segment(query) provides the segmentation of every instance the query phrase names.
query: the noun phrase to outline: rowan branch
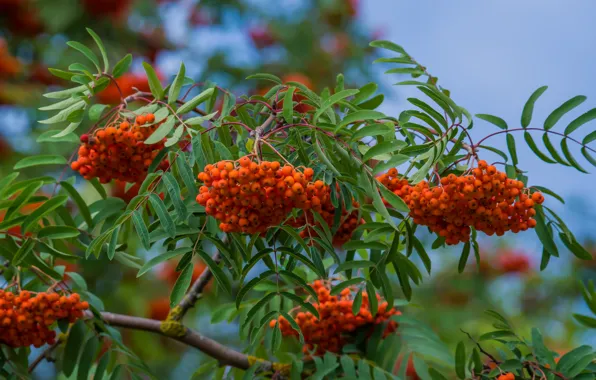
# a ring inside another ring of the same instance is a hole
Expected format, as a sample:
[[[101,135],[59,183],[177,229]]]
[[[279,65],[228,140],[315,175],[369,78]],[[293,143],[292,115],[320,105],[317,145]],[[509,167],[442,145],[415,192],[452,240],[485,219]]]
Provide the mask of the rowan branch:
[[[111,313],[102,311],[101,315],[102,319],[111,326],[131,329],[136,330],[146,331],[173,339],[199,350],[217,360],[221,366],[231,366],[245,370],[251,367],[257,360],[254,358],[223,345],[216,341],[203,335],[192,329],[186,328],[185,334],[179,337],[168,335],[161,330],[161,321],[150,319]],[[272,371],[274,366],[271,362],[259,359],[261,366],[260,371]],[[92,314],[88,311],[87,316],[92,317]]]
[[[199,298],[203,291],[205,287],[213,277],[212,271],[207,267],[192,285],[190,289],[180,302],[178,306],[179,306],[180,310],[178,315],[180,320],[183,318],[187,311],[193,307]],[[217,265],[221,260],[221,256],[218,251],[212,258]]]
[[[58,347],[62,340],[58,339],[57,338],[56,342],[47,348],[32,362],[28,368],[28,373],[32,373],[39,364],[45,359],[49,359],[52,352]]]

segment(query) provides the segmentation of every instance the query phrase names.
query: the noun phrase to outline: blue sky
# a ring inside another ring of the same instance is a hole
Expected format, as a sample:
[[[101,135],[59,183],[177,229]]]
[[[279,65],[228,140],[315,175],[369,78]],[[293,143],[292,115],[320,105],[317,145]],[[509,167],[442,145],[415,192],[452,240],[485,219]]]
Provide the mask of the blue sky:
[[[426,0],[408,1],[386,0],[362,0],[361,5],[363,21],[371,28],[381,28],[385,38],[401,44],[410,54],[427,67],[452,94],[454,99],[473,113],[488,113],[503,117],[511,127],[518,127],[522,108],[529,95],[537,88],[545,84],[550,87],[536,105],[533,126],[540,126],[548,114],[566,100],[576,95],[585,95],[589,98],[580,108],[562,119],[556,127],[562,129],[576,116],[596,106],[596,88],[593,83],[596,78],[596,53],[593,48],[596,40],[596,29],[593,24],[593,16],[596,12],[596,2],[588,0],[581,1],[507,0],[484,2],[461,0],[454,2]],[[528,150],[520,134],[518,146],[522,168],[530,171],[530,183],[545,185],[565,195],[577,194],[596,182],[595,175],[583,175],[573,169],[543,163]],[[415,92],[414,88],[395,88],[394,98],[383,109],[389,113],[398,113],[406,104],[404,99]],[[481,137],[497,129],[480,120],[472,132],[475,138]],[[596,128],[596,122],[585,125],[575,133],[581,138]],[[583,160],[577,148],[572,148],[581,164],[590,171],[596,170]],[[504,136],[494,138],[493,142],[504,146]],[[387,80],[398,82],[399,77],[395,76]],[[591,199],[596,200],[592,192]]]

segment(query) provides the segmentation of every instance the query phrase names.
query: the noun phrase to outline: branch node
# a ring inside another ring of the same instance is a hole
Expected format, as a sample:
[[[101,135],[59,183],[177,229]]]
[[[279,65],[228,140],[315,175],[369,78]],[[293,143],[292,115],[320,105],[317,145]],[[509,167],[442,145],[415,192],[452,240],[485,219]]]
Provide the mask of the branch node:
[[[160,323],[160,328],[161,332],[170,337],[178,338],[182,337],[186,335],[187,329],[180,321],[182,314],[182,308],[179,306],[172,308],[166,320]]]

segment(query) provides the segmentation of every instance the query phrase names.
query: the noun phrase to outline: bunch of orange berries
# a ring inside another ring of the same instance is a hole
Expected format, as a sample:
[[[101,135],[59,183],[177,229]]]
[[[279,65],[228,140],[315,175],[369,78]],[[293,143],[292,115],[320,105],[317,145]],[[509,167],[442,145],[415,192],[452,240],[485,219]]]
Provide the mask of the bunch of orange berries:
[[[505,373],[498,376],[497,380],[515,380],[515,375],[513,373],[509,372],[507,373]]]
[[[496,234],[501,237],[506,231],[519,232],[536,226],[536,222],[532,217],[537,213],[533,205],[542,203],[545,199],[538,191],[530,195],[521,181],[507,178],[506,174],[497,170],[493,165],[489,166],[486,161],[480,160],[477,168],[473,169],[471,175],[458,176],[451,174],[441,179],[440,185],[432,188],[426,180],[411,187],[405,179],[397,179],[397,170],[393,169],[377,178],[386,187],[404,200],[410,209],[410,214],[416,224],[428,226],[434,232],[445,238],[446,243],[451,245],[470,240],[470,226],[489,235]]]
[[[339,296],[331,296],[329,286],[317,279],[312,285],[318,296],[318,303],[313,303],[320,316],[319,320],[311,312],[299,312],[295,315],[295,319],[302,332],[306,343],[303,349],[304,354],[314,351],[314,355],[322,355],[328,351],[339,353],[344,345],[350,341],[350,337],[355,330],[364,327],[372,327],[383,323],[394,315],[402,314],[394,308],[388,309],[387,301],[379,304],[377,314],[373,315],[370,310],[368,300],[369,296],[366,292],[362,293],[362,304],[358,313],[354,315],[352,309],[356,289],[347,288],[342,290]],[[283,336],[299,336],[298,332],[293,329],[290,324],[284,317],[279,317],[279,326]],[[390,320],[384,332],[384,337],[397,329],[397,323]],[[270,327],[275,327],[277,320],[271,320]],[[376,295],[378,301],[381,301],[380,295]]]
[[[199,188],[199,194],[196,199],[199,204],[205,206],[207,214],[214,216],[220,223],[219,228],[225,232],[264,233],[269,227],[281,224],[288,215],[294,208],[321,211],[323,205],[329,197],[328,189],[322,181],[311,182],[315,172],[310,168],[306,168],[301,172],[289,165],[282,166],[276,161],[253,162],[247,155],[236,161],[221,161],[215,164],[206,165],[205,170],[198,175],[198,179],[205,184]]]
[[[18,295],[8,291],[0,290],[0,343],[13,347],[24,347],[32,345],[39,347],[47,343],[51,344],[55,343],[56,333],[48,328],[56,321],[60,319],[66,319],[71,323],[83,317],[83,311],[89,308],[89,303],[80,300],[80,296],[75,293],[68,296],[52,292],[41,292],[34,295],[27,291],[21,291]]]
[[[151,114],[136,116],[134,124],[126,120],[96,131],[92,137],[86,134],[81,136],[82,144],[78,151],[79,158],[70,165],[72,169],[79,172],[86,180],[98,177],[101,183],[107,183],[114,179],[130,182],[140,182],[145,179],[149,167],[160,151],[164,146],[165,139],[156,144],[146,145],[145,140],[158,128],[159,124],[145,125],[155,123],[155,116]],[[162,169],[166,169],[168,164],[165,159],[161,164]]]

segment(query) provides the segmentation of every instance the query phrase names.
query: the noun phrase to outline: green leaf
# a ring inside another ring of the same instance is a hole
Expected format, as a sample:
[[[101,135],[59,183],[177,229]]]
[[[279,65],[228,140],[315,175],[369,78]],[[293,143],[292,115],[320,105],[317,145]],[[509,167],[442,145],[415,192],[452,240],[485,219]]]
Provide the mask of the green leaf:
[[[521,124],[524,129],[528,127],[531,122],[535,103],[540,96],[545,92],[548,86],[543,86],[534,91],[534,92],[530,97],[524,106],[522,113],[521,120]]]
[[[103,380],[104,375],[110,360],[110,351],[106,351],[103,355],[99,361],[94,372],[94,375],[93,380]]]
[[[406,145],[404,141],[396,140],[388,141],[376,144],[372,147],[365,153],[363,157],[363,161],[367,161],[371,159],[379,156],[383,154],[397,151],[401,149]]]
[[[420,68],[412,67],[400,67],[396,68],[390,69],[384,72],[384,74],[410,74],[414,76],[415,75],[419,76],[424,74],[424,71],[419,69]]]
[[[389,50],[400,53],[406,55],[408,55],[407,54],[403,47],[394,43],[390,41],[384,40],[378,40],[374,41],[369,44],[371,47],[375,47]]]
[[[162,226],[164,230],[168,233],[169,237],[174,238],[176,235],[176,227],[163,202],[154,192],[149,195],[149,200],[152,206],[160,220]]]
[[[276,274],[276,272],[272,270],[267,270],[256,277],[252,279],[246,283],[242,285],[236,297],[236,304],[237,308],[240,308],[240,305],[245,295],[253,288],[259,283],[267,279],[271,276]]]
[[[207,253],[202,250],[198,250],[197,253],[201,258],[202,260],[207,266],[212,273],[214,277],[219,284],[227,293],[231,294],[231,285],[230,281],[226,276],[222,269],[219,266]]]
[[[512,134],[508,133],[506,135],[506,139],[509,152],[510,155],[514,166],[518,166],[518,159],[516,149],[515,140]]]
[[[42,180],[30,184],[22,190],[20,194],[16,197],[8,209],[3,217],[3,219],[7,221],[26,204],[27,204],[30,198],[40,189],[43,184]]]
[[[80,236],[80,232],[76,228],[65,226],[50,226],[43,228],[38,232],[37,237],[40,239],[44,238],[55,239],[67,239]]]
[[[350,96],[357,94],[360,90],[350,89],[348,90],[344,90],[334,94],[325,100],[323,102],[313,117],[313,121],[315,124],[318,119],[325,111],[338,102]]]
[[[338,176],[342,174],[335,167],[330,160],[325,154],[320,146],[317,138],[315,137],[314,141],[312,145],[314,149],[315,152],[319,158],[325,165],[329,169]],[[316,136],[316,134],[313,135]]]
[[[292,300],[298,304],[303,308],[307,310],[311,313],[318,319],[320,318],[319,312],[318,311],[311,303],[307,302],[306,302],[299,296],[292,293],[282,291],[279,294],[284,297]]]
[[[585,146],[581,148],[581,152],[582,154],[585,158],[589,162],[594,166],[596,166],[596,158],[593,157],[588,151],[587,146],[586,148]]]
[[[168,104],[172,105],[175,104],[178,98],[185,79],[185,68],[184,63],[180,63],[180,68],[174,81],[171,85],[169,90],[168,97]]]
[[[543,141],[545,145],[545,146],[555,161],[556,161],[561,164],[566,166],[570,166],[570,164],[565,161],[559,154],[552,144],[549,138],[547,133],[546,132],[543,136]]]
[[[588,174],[586,170],[582,168],[572,155],[568,147],[567,138],[565,138],[561,140],[561,145],[562,151],[565,157],[573,167],[577,169],[579,171]]]
[[[164,90],[160,81],[153,67],[147,62],[143,62],[143,66],[147,75],[149,86],[152,93],[156,100],[161,100],[164,95]]]
[[[478,339],[479,341],[492,340],[504,338],[512,338],[516,337],[515,335],[512,331],[508,330],[497,330],[481,335]]]
[[[465,268],[470,253],[471,247],[470,243],[466,242],[459,260],[458,269],[458,273],[462,273]]]
[[[179,107],[176,113],[179,114],[184,114],[189,112],[202,103],[210,98],[213,93],[214,88],[208,88],[187,102],[183,105]]]
[[[402,198],[392,192],[383,185],[379,183],[379,187],[381,194],[387,202],[399,212],[408,213],[410,210]]]
[[[241,330],[244,330],[250,323],[254,318],[258,312],[268,304],[271,300],[273,298],[278,294],[274,292],[271,292],[262,297],[247,313],[246,317],[241,327]]]
[[[359,240],[358,241],[354,240],[348,242],[344,244],[342,248],[346,250],[369,249],[373,249],[385,251],[388,248],[386,244],[378,241],[366,242]]]
[[[170,307],[172,308],[179,304],[191,284],[193,272],[193,264],[189,262],[184,268],[178,278],[171,293],[170,298]]]
[[[564,103],[559,107],[552,112],[546,119],[544,123],[544,129],[547,130],[551,129],[560,119],[564,115],[583,103],[587,98],[584,96],[575,96]],[[569,132],[564,132],[567,134]]]
[[[143,265],[137,274],[137,279],[143,275],[152,268],[161,263],[175,257],[192,251],[192,247],[181,247],[172,251],[166,252],[155,257],[150,260]]]
[[[398,166],[408,161],[410,158],[409,156],[401,154],[396,154],[387,161],[379,163],[373,168],[373,175],[377,175],[390,169]]]
[[[101,70],[98,57],[87,47],[84,45],[78,42],[74,41],[68,41],[66,44],[76,50],[80,52],[92,62],[97,69],[99,74],[100,72],[101,74]]]
[[[381,123],[365,126],[359,129],[353,133],[350,139],[352,141],[356,141],[361,139],[364,137],[369,137],[381,135],[389,135],[394,133],[395,128],[389,125]]]
[[[314,266],[313,262],[306,256],[301,254],[302,253],[297,252],[290,248],[285,247],[281,247],[276,250],[284,253],[289,255],[295,259],[298,260],[304,264],[315,273],[321,277],[325,277],[324,269],[322,272],[315,264]],[[286,226],[281,228],[287,232],[286,228],[291,228]],[[303,239],[298,236],[306,246]],[[307,245],[305,251],[308,252],[308,247]]]
[[[331,290],[330,294],[332,295],[336,295],[340,294],[343,289],[353,286],[361,284],[366,282],[367,281],[363,278],[359,277],[356,277],[349,280],[344,281],[334,286]]]
[[[83,347],[83,342],[86,328],[83,320],[80,320],[71,326],[68,335],[62,358],[62,371],[66,376],[70,377],[74,371],[80,354],[81,354],[81,347]]]
[[[107,53],[103,44],[100,37],[91,29],[90,28],[86,28],[87,32],[89,33],[96,43],[101,53],[104,65],[104,71],[107,72],[109,71],[109,61],[107,55]]]
[[[283,84],[282,80],[278,77],[274,75],[265,73],[258,73],[246,77],[247,81],[249,79],[258,79],[267,80],[273,82],[277,84]]]
[[[347,114],[344,118],[338,125],[335,130],[335,134],[342,128],[352,123],[359,121],[376,120],[386,118],[386,116],[382,113],[377,111],[365,110],[360,110]],[[383,124],[377,124],[380,125],[385,125]]]
[[[457,376],[461,379],[465,379],[466,377],[465,369],[466,361],[466,356],[465,347],[464,343],[460,341],[457,346],[456,351],[455,360],[455,364]]]
[[[363,298],[362,293],[362,289],[359,289],[355,297],[354,298],[352,306],[352,312],[354,315],[358,315],[359,312],[361,307]]]
[[[594,108],[581,115],[575,119],[566,127],[565,132],[564,130],[565,135],[569,135],[570,134],[586,123],[595,119],[596,119],[596,108]]]
[[[537,356],[538,356],[546,360],[551,367],[551,368],[555,367],[554,357],[552,353],[544,344],[542,336],[540,332],[537,328],[532,328],[532,345]]]
[[[78,192],[70,183],[64,181],[60,183],[60,184],[63,189],[69,194],[71,198],[76,204],[78,208],[79,212],[87,224],[88,228],[93,228],[93,223],[91,215],[89,209],[87,205],[81,196]]]
[[[93,335],[89,339],[86,343],[82,351],[80,359],[78,365],[77,376],[77,380],[88,380],[89,376],[89,372],[94,361],[95,357],[99,344],[97,337]]]
[[[128,71],[129,68],[132,62],[132,54],[128,54],[122,58],[115,66],[112,72],[112,76],[116,78],[120,77],[121,76]]]
[[[44,165],[67,165],[67,160],[63,156],[55,155],[37,155],[35,156],[31,156],[24,158],[17,162],[13,168],[15,170],[19,170],[25,168]]]
[[[279,273],[282,277],[287,278],[289,278],[291,281],[300,286],[310,294],[311,294],[316,301],[318,298],[316,291],[303,279],[299,276],[292,272],[284,270],[279,271]]]
[[[158,143],[164,139],[170,132],[173,128],[177,120],[172,114],[168,119],[155,130],[152,135],[147,138],[144,143],[147,145],[150,145]]]
[[[176,160],[176,166],[182,180],[188,191],[190,197],[194,199],[197,194],[197,187],[194,180],[192,169],[188,163],[183,155],[179,155]]]
[[[540,205],[535,205],[536,214],[535,217],[537,224],[535,228],[536,233],[544,247],[552,256],[558,257],[558,251],[556,245],[550,232],[547,226],[546,227],[544,212]]]
[[[593,260],[592,254],[589,252],[580,244],[574,239],[572,240],[564,233],[558,233],[561,240],[565,245],[574,255],[580,259],[585,260],[589,260],[587,261]]]
[[[40,219],[55,209],[63,205],[68,200],[68,196],[57,196],[50,199],[31,213],[23,222],[22,227],[24,232],[28,232],[31,227]]]
[[[186,220],[187,216],[187,209],[185,204],[182,199],[181,192],[180,188],[177,182],[173,176],[170,172],[166,172],[162,177],[165,186],[169,194],[175,209],[177,213],[178,220],[182,221]]]
[[[32,250],[35,244],[35,241],[31,239],[27,238],[22,244],[17,251],[13,257],[11,263],[15,267],[20,265],[23,261],[24,262],[27,257]]]
[[[65,80],[70,81],[71,79],[75,74],[70,72],[58,69],[52,68],[48,68],[48,71],[53,75],[57,77]]]
[[[499,117],[487,114],[476,114],[475,116],[492,124],[500,128],[500,129],[507,130],[508,128],[506,121]]]
[[[525,133],[524,131],[524,138],[531,150],[542,160],[547,163],[553,163],[551,164],[557,163],[539,150],[530,133],[526,131]]]
[[[14,172],[10,174],[1,179],[0,180],[0,196],[4,195],[3,194],[4,189],[8,186],[18,177],[20,173],[18,172]]]
[[[596,140],[596,130],[593,131],[587,135],[585,137],[582,142],[582,144],[586,145]]]
[[[116,249],[118,245],[118,238],[121,226],[119,224],[114,230],[112,233],[107,249],[107,256],[110,261],[113,260],[116,252]],[[137,267],[138,263],[137,265],[136,262],[134,267]],[[122,251],[121,254],[125,254]]]
[[[287,123],[291,123],[293,120],[293,113],[294,109],[293,100],[293,95],[296,88],[291,86],[287,89],[287,90],[284,96],[283,111],[283,116],[285,120]]]
[[[185,120],[185,124],[188,126],[195,126],[200,125],[204,122],[208,120],[212,119],[216,116],[219,111],[217,111],[210,114],[203,116],[195,117]]]
[[[579,323],[587,327],[592,328],[596,328],[596,318],[594,318],[587,316],[574,313],[573,316]]]
[[[336,269],[335,268],[335,273],[339,273],[344,271],[356,269],[363,269],[373,267],[376,265],[374,262],[367,260],[358,260],[354,261],[347,261],[338,265]]]
[[[103,111],[110,107],[108,105],[98,104],[93,104],[89,109],[89,119],[92,121],[96,121],[100,119],[101,115]]]

